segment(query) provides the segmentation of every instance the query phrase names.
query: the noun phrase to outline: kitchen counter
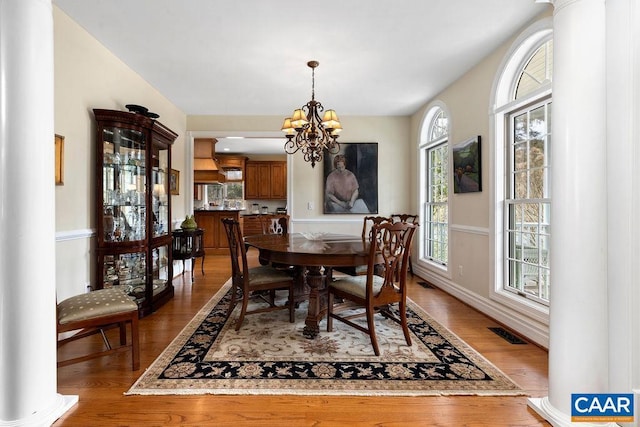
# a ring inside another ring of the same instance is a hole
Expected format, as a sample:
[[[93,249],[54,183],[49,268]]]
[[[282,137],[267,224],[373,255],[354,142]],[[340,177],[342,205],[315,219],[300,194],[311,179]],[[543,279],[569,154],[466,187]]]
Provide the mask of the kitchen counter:
[[[194,209],[194,213],[196,212],[200,213],[213,212],[222,212],[220,211],[229,212],[239,212],[247,210],[245,209],[230,208],[214,207],[210,207],[208,208],[204,208]]]
[[[225,230],[221,221],[224,218],[232,218],[238,221],[242,221],[239,214],[243,209],[221,209],[213,208],[213,209],[194,210],[195,221],[198,227],[204,229],[203,244],[206,254],[221,255],[229,255],[228,243]]]

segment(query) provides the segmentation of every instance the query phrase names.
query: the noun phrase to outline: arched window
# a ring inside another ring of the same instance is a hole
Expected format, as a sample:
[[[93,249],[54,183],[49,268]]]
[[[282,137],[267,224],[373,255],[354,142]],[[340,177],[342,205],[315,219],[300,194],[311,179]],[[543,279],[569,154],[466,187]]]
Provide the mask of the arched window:
[[[448,136],[449,131],[448,118],[443,108],[439,107],[432,107],[426,114],[419,146],[420,156],[420,171],[421,205],[424,209],[421,215],[422,231],[422,238],[420,244],[420,259],[436,264],[442,268],[446,268],[448,263],[448,177],[449,159]]]
[[[496,170],[496,192],[502,206],[497,212],[496,224],[502,228],[501,241],[496,241],[496,258],[501,265],[497,265],[496,291],[507,293],[513,297],[545,306],[549,304],[550,277],[549,252],[551,233],[550,154],[552,101],[551,84],[553,76],[553,42],[550,28],[538,29],[520,42],[508,59],[495,93],[496,117],[496,146],[501,146],[496,152],[496,163],[501,170]]]

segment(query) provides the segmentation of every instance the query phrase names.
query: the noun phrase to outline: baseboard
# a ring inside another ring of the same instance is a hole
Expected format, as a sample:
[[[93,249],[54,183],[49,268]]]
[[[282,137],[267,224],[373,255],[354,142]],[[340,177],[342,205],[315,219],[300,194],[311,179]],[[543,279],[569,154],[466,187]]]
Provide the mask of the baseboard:
[[[435,274],[424,268],[416,263],[414,266],[414,273],[451,295],[519,334],[528,340],[545,349],[549,348],[549,331],[547,325],[540,325],[536,321],[525,316],[520,315],[514,311],[485,297],[478,295],[442,276]]]

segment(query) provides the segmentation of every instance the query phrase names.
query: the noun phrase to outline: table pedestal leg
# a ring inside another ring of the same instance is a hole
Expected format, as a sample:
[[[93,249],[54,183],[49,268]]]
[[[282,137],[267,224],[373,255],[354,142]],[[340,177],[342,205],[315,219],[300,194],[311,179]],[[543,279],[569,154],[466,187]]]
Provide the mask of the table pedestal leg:
[[[310,289],[309,297],[308,312],[307,318],[305,320],[305,326],[303,330],[303,335],[308,338],[313,339],[319,334],[319,324],[323,317],[326,311],[325,293],[325,276],[321,270],[321,267],[308,267],[306,278],[307,283]]]

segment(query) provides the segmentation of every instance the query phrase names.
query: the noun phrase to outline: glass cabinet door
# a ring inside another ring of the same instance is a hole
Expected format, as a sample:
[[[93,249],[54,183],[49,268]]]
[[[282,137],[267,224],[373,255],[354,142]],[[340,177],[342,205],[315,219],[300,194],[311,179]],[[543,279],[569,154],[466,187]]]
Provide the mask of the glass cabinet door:
[[[170,228],[169,209],[169,177],[170,173],[169,164],[169,152],[167,148],[163,149],[154,146],[152,152],[152,169],[151,178],[153,183],[152,192],[152,203],[153,237],[156,237],[168,234]]]
[[[146,238],[146,198],[145,134],[139,131],[114,127],[108,127],[103,129],[103,175],[102,179],[103,203],[103,225],[104,233],[102,237],[105,242],[117,242],[143,240]]]
[[[107,288],[115,286],[121,286],[136,302],[141,303],[145,298],[146,270],[146,261],[145,252],[136,252],[117,255],[105,255],[102,262],[103,268],[103,287]]]
[[[164,291],[167,287],[170,281],[169,256],[169,245],[164,245],[152,249],[152,263],[153,295],[156,295]]]

